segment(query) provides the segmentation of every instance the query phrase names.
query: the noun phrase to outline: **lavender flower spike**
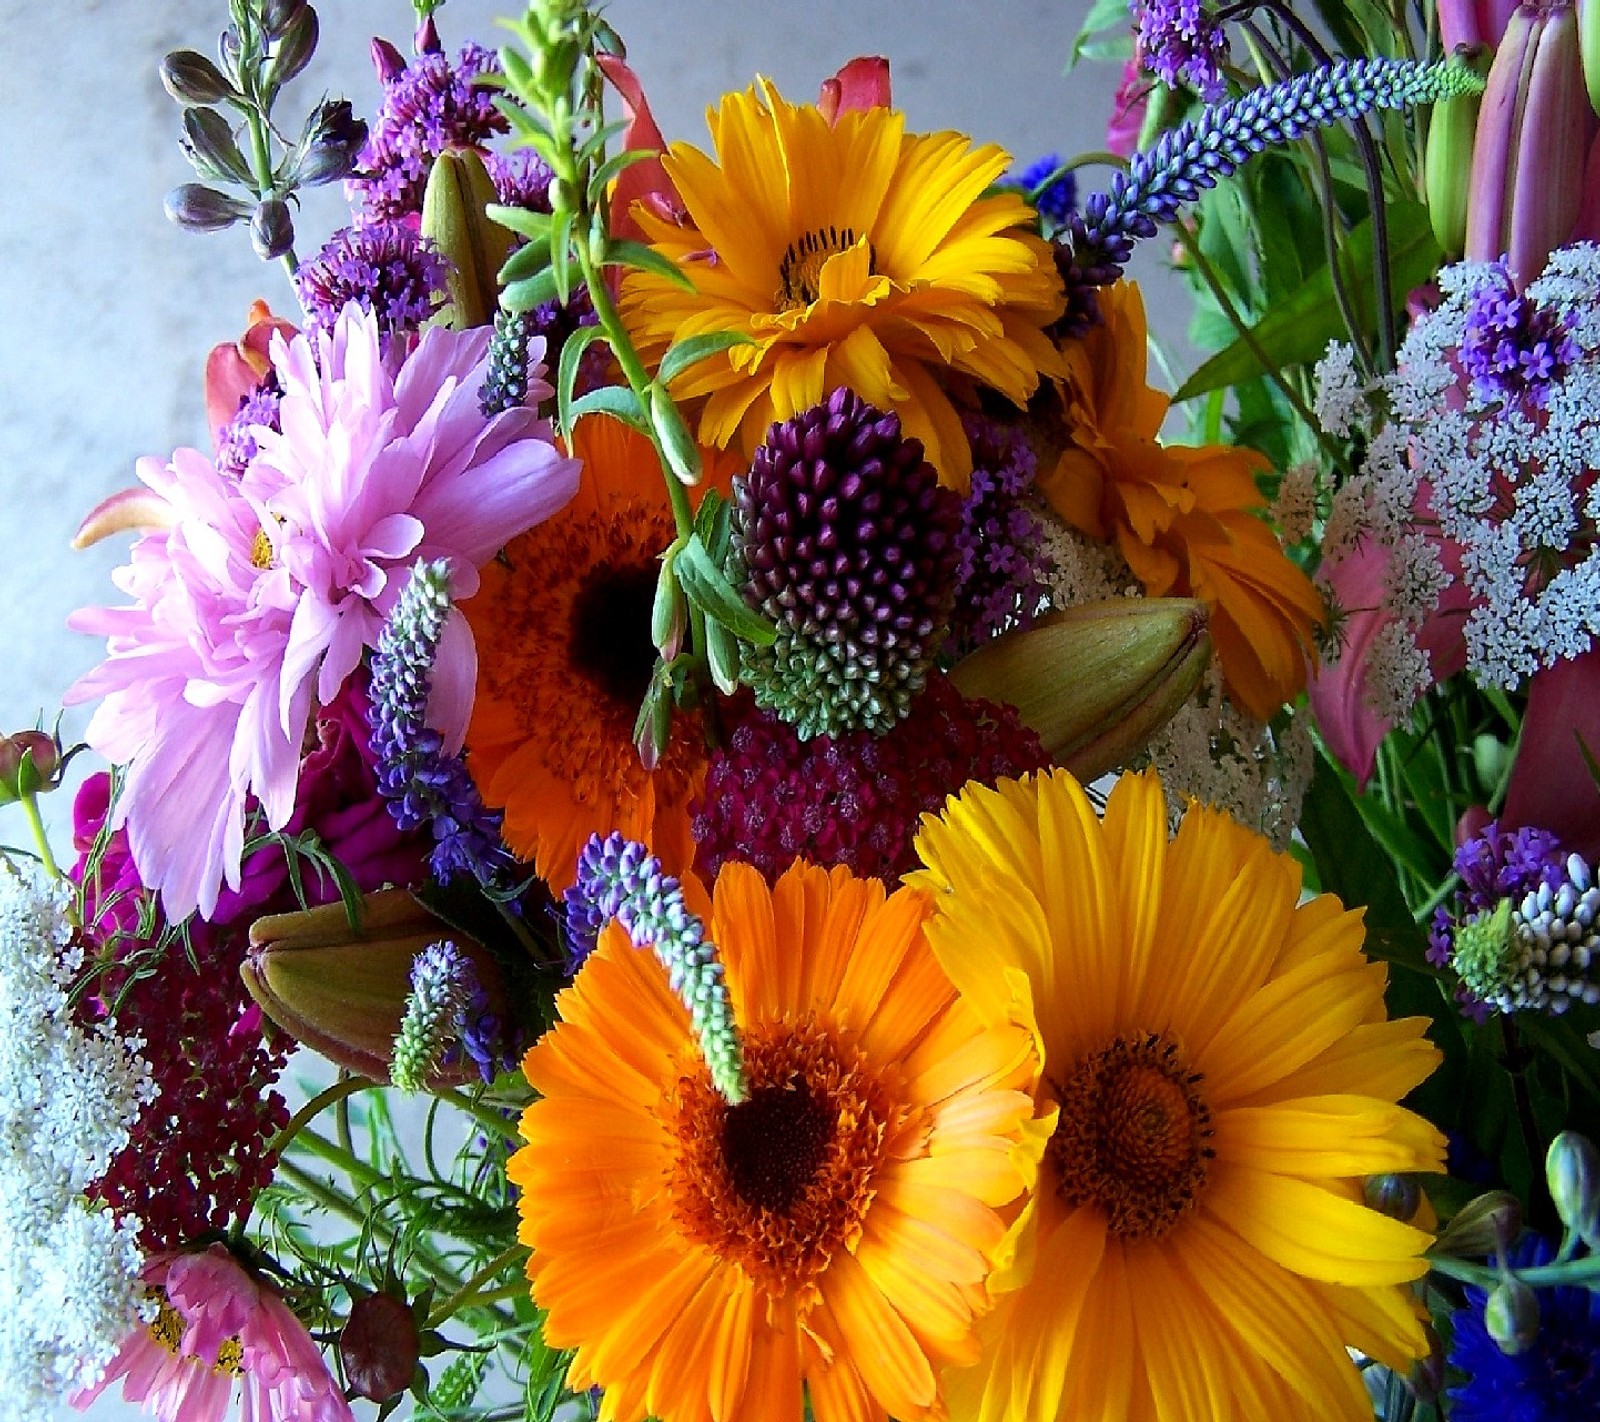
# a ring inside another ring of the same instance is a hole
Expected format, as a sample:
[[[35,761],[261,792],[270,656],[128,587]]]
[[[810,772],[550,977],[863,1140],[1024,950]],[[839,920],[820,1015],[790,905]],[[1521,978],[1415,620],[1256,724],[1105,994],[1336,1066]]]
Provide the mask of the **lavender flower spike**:
[[[668,972],[671,987],[687,1007],[714,1085],[731,1105],[744,1100],[748,1093],[741,1046],[715,945],[705,940],[704,922],[687,908],[679,880],[667,874],[645,846],[614,832],[604,839],[594,833],[580,852],[575,884],[565,891],[566,927],[575,967],[592,951],[600,931],[613,917],[624,927],[636,948],[650,947]]]
[[[419,561],[380,634],[372,665],[370,724],[380,793],[389,801],[389,810],[401,829],[414,829],[431,822],[436,842],[430,864],[442,884],[464,870],[486,885],[502,884],[513,864],[499,837],[500,816],[486,808],[460,756],[444,753],[441,735],[425,724],[431,672],[451,604],[447,563]]]
[[[1098,286],[1115,282],[1129,258],[1135,241],[1154,235],[1159,224],[1173,220],[1179,208],[1269,146],[1294,140],[1311,131],[1379,109],[1404,108],[1483,90],[1483,78],[1458,62],[1429,63],[1370,58],[1339,62],[1251,92],[1238,99],[1209,108],[1199,118],[1167,131],[1151,149],[1134,155],[1126,172],[1115,175],[1109,191],[1092,195],[1071,223],[1069,284]]]
[[[476,984],[470,963],[452,941],[444,940],[425,947],[414,959],[410,977],[411,988],[393,1051],[390,1080],[397,1088],[410,1092],[421,1090],[462,1035],[467,1005]]]

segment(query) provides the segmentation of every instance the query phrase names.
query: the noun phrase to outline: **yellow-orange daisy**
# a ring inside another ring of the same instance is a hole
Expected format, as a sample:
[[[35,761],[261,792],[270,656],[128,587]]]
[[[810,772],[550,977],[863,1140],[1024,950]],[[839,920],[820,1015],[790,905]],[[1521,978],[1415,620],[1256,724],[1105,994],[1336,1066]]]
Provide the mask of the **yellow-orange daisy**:
[[[750,865],[725,865],[703,912],[719,952],[744,1051],[749,1097],[733,1107],[715,1092],[685,1012],[660,965],[613,922],[557,1006],[562,1020],[526,1057],[523,1070],[540,1097],[522,1117],[527,1146],[511,1159],[535,1301],[546,1310],[545,1340],[575,1351],[569,1384],[602,1387],[604,1422],[802,1422],[804,1388],[816,1421],[942,1418],[939,1368],[977,1360],[972,1318],[985,1305],[984,1276],[1006,1229],[997,1211],[1027,1188],[1043,1138],[1028,1140],[1036,1062],[1031,1025],[1019,1012],[982,1025],[934,960],[923,931],[930,904],[923,894],[796,862],[771,888]]]
[[[477,642],[480,671],[467,739],[470,767],[487,804],[504,810],[504,841],[558,891],[572,882],[579,848],[591,834],[617,831],[647,844],[673,873],[686,869],[694,858],[688,807],[703,779],[705,758],[698,721],[690,714],[675,714],[672,737],[653,770],[646,769],[633,742],[634,724],[656,660],[649,620],[660,555],[676,534],[660,469],[651,442],[614,419],[594,415],[577,423],[572,452],[585,463],[579,492],[563,511],[511,542],[501,560],[484,568],[480,592],[462,605]],[[728,484],[728,460],[708,460],[708,482]]]
[[[1056,1117],[1033,1196],[1015,1223],[991,1289],[1002,1296],[982,1324],[983,1361],[946,1379],[957,1422],[1256,1422],[1267,1417],[1370,1422],[1373,1408],[1346,1344],[1403,1371],[1428,1349],[1409,1282],[1425,1274],[1429,1235],[1364,1205],[1364,1176],[1442,1169],[1443,1141],[1430,1124],[1395,1103],[1429,1074],[1437,1059],[1420,1019],[1385,1020],[1385,967],[1364,957],[1361,917],[1327,895],[1300,904],[1299,866],[1220,812],[1194,806],[1169,840],[1165,799],[1155,775],[1123,776],[1099,820],[1076,781],[1063,770],[990,789],[971,785],[925,825],[917,846],[927,867],[907,877],[937,896],[928,936],[955,983],[980,1011],[1004,1019],[1018,994],[1031,998],[1043,1055],[1039,1103]]]
[[[1083,533],[1115,544],[1150,596],[1196,596],[1210,607],[1212,636],[1230,698],[1263,722],[1303,689],[1314,650],[1313,636],[1327,614],[1313,583],[1286,555],[1271,530],[1257,515],[1264,504],[1254,477],[1268,462],[1253,450],[1229,446],[1191,447],[1162,444],[1158,435],[1171,401],[1146,383],[1146,322],[1138,287],[1123,282],[1099,293],[1104,322],[1065,346],[1070,373],[1065,389],[1065,443],[1054,459],[1042,460],[1038,485],[1056,511]]]
[[[1005,152],[955,133],[907,134],[900,112],[878,107],[842,113],[831,123],[816,107],[789,104],[764,79],[748,92],[728,94],[709,116],[717,160],[686,144],[673,144],[661,160],[688,217],[678,226],[638,205],[633,212],[656,248],[684,272],[692,290],[650,271],[630,271],[623,286],[623,314],[647,359],[658,360],[673,341],[714,332],[735,332],[749,340],[684,371],[671,388],[680,400],[701,400],[699,434],[704,443],[754,452],[772,422],[787,419],[845,386],[879,409],[894,410],[945,481],[964,490],[972,462],[960,418],[940,382],[943,371],[972,378],[1023,404],[1042,372],[1061,373],[1061,357],[1042,331],[1065,306],[1050,248],[1030,229],[1035,216],[1016,193],[982,195],[1010,163]]]

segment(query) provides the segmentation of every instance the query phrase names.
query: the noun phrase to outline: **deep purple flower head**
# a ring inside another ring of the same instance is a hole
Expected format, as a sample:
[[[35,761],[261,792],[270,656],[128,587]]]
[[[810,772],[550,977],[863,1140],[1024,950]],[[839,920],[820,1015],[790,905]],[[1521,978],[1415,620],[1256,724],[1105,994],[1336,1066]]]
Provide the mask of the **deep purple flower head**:
[[[434,159],[449,147],[483,149],[490,137],[507,132],[509,125],[493,104],[493,91],[472,82],[476,75],[498,73],[498,64],[491,50],[471,43],[463,48],[453,64],[443,52],[423,53],[385,81],[383,102],[347,187],[352,200],[360,204],[362,220],[377,222],[420,216],[427,177]]]
[[[1052,153],[1041,157],[1018,174],[1016,181],[1026,195],[1033,195],[1034,204],[1041,216],[1054,226],[1062,226],[1076,209],[1076,178],[1072,172],[1058,173],[1064,161],[1059,154]]]
[[[1546,403],[1549,392],[1581,354],[1566,313],[1552,306],[1542,305],[1517,289],[1504,260],[1487,265],[1483,281],[1470,300],[1460,359],[1479,399],[1516,403],[1523,399],[1540,408]]]
[[[1467,1304],[1453,1316],[1449,1366],[1466,1377],[1449,1391],[1453,1422],[1550,1422],[1592,1414],[1600,1380],[1600,1295],[1576,1285],[1538,1289],[1539,1327],[1531,1346],[1514,1356],[1505,1354],[1489,1335],[1484,1319],[1486,1291],[1477,1287],[1466,1288]],[[1516,1270],[1549,1264],[1555,1253],[1543,1239],[1530,1233],[1508,1251],[1507,1263]]]
[[[548,164],[532,148],[523,148],[506,155],[491,153],[485,155],[485,164],[496,190],[498,200],[502,205],[546,213],[550,211],[549,188],[554,175]]]
[[[956,576],[957,594],[952,620],[951,647],[959,656],[1011,627],[1028,627],[1046,595],[1051,565],[1035,498],[1036,455],[1016,428],[970,413],[963,421],[974,454],[970,490],[962,505]]]
[[[385,344],[396,335],[417,331],[445,303],[449,264],[430,241],[402,222],[385,222],[339,230],[314,258],[301,266],[295,276],[296,288],[307,314],[306,335],[314,340],[319,333],[331,330],[347,304],[353,302],[376,317]]]
[[[1206,103],[1214,103],[1226,94],[1226,82],[1221,71],[1228,54],[1228,43],[1221,25],[1207,13],[1200,0],[1143,0],[1138,17],[1138,49],[1146,67],[1170,87],[1188,86],[1196,91]]]
[[[969,779],[988,784],[1043,768],[1051,762],[1038,739],[1009,706],[964,697],[942,676],[934,674],[906,717],[881,737],[864,730],[800,741],[791,726],[745,702],[724,745],[711,755],[702,796],[691,808],[697,870],[710,877],[729,859],[750,862],[772,881],[799,855],[824,866],[845,865],[855,874],[895,881],[917,863],[912,844],[922,813],[936,810]]]

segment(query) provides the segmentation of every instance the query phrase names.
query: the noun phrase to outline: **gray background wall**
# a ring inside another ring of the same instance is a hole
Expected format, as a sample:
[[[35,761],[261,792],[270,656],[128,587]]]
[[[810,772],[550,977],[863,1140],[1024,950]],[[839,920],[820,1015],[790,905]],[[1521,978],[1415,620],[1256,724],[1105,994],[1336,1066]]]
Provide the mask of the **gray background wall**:
[[[261,295],[286,314],[295,308],[279,268],[261,265],[239,231],[195,237],[176,230],[161,214],[162,193],[190,176],[175,144],[179,113],[155,78],[159,57],[179,45],[210,51],[227,15],[221,0],[0,0],[0,732],[53,715],[62,690],[99,656],[96,643],[66,631],[63,620],[75,606],[116,599],[107,575],[126,555],[125,539],[77,554],[66,547],[77,521],[100,497],[132,483],[135,458],[189,443],[209,449],[199,382],[209,346],[238,335],[251,299]],[[854,54],[881,53],[891,58],[895,98],[916,129],[955,128],[1005,146],[1024,163],[1049,150],[1071,153],[1100,148],[1117,70],[1088,64],[1066,77],[1062,69],[1088,0],[820,0],[815,1],[612,0],[607,13],[624,38],[666,135],[706,143],[703,109],[721,93],[765,72],[792,98],[812,98],[821,80]],[[366,57],[368,37],[382,32],[406,49],[412,11],[402,0],[322,0],[322,51],[285,102],[296,118],[323,91],[345,95],[369,115],[379,91]],[[449,49],[468,38],[497,43],[493,20],[512,0],[452,0],[437,17]],[[303,255],[345,218],[338,193],[314,193],[299,221]],[[1161,331],[1182,329],[1182,304],[1151,290],[1150,306]],[[65,799],[50,806],[57,848],[66,848]],[[92,1415],[111,1419],[138,1415],[109,1398]],[[24,837],[20,818],[0,820],[0,842]],[[69,732],[80,732],[87,716],[81,708],[66,719]],[[1159,282],[1157,253],[1142,270]]]

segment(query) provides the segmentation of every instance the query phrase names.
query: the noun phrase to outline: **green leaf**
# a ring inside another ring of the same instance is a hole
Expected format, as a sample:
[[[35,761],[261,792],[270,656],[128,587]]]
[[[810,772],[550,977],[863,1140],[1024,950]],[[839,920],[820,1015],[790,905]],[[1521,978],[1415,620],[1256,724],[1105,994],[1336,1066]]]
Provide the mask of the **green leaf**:
[[[533,277],[549,265],[550,251],[548,237],[528,241],[511,253],[499,271],[498,278],[502,286]]]
[[[668,384],[682,371],[711,356],[737,345],[754,343],[751,337],[742,332],[731,330],[707,333],[675,342],[662,357],[657,375],[661,383]]]
[[[1084,19],[1075,39],[1066,69],[1069,73],[1080,58],[1095,57],[1089,51],[1106,41],[1097,41],[1093,38],[1108,30],[1127,31],[1129,27],[1129,8],[1127,0],[1095,0]],[[1125,37],[1131,51],[1131,38]]]
[[[1325,264],[1299,289],[1274,304],[1252,330],[1253,338],[1278,370],[1313,363],[1322,356],[1330,340],[1347,338],[1329,271]],[[1421,203],[1403,202],[1388,207],[1393,304],[1397,313],[1403,309],[1406,293],[1431,277],[1442,257],[1431,230],[1426,209]],[[1173,397],[1180,402],[1219,387],[1237,384],[1263,374],[1265,369],[1242,336],[1202,365]],[[1372,288],[1372,234],[1370,217],[1351,232],[1339,259],[1359,324],[1370,330],[1374,308]]]
[[[565,209],[553,215],[550,234],[551,248],[551,271],[554,278],[557,298],[564,307],[569,302],[571,294],[571,237],[575,214],[571,209]]]
[[[532,241],[547,240],[551,231],[552,219],[549,214],[498,204],[490,204],[485,207],[486,214],[491,220]]]
[[[606,244],[603,265],[620,265],[648,271],[691,291],[695,289],[692,280],[670,259],[641,243],[619,239],[611,239]]]
[[[732,504],[715,489],[708,489],[695,516],[694,529],[711,558],[719,567],[724,566],[731,539]]]
[[[633,391],[625,386],[602,386],[585,394],[572,402],[568,412],[568,431],[583,416],[594,413],[608,414],[620,419],[648,437],[651,433],[648,416]]]
[[[534,276],[507,284],[500,293],[499,304],[512,313],[526,312],[555,299],[556,295],[556,284],[553,269],[546,267]]]
[[[597,325],[579,327],[569,335],[563,346],[558,369],[557,394],[558,423],[562,429],[570,431],[572,424],[570,413],[573,401],[576,380],[582,358],[590,345],[605,337],[604,327]]]
[[[711,618],[739,638],[763,646],[772,644],[776,638],[776,627],[759,613],[749,607],[726,577],[720,565],[712,559],[696,532],[685,544],[676,561],[677,572],[687,596]]]
[[[588,194],[590,205],[598,207],[602,203],[608,186],[615,178],[632,165],[659,156],[653,149],[635,149],[619,152],[596,168],[589,179]]]

